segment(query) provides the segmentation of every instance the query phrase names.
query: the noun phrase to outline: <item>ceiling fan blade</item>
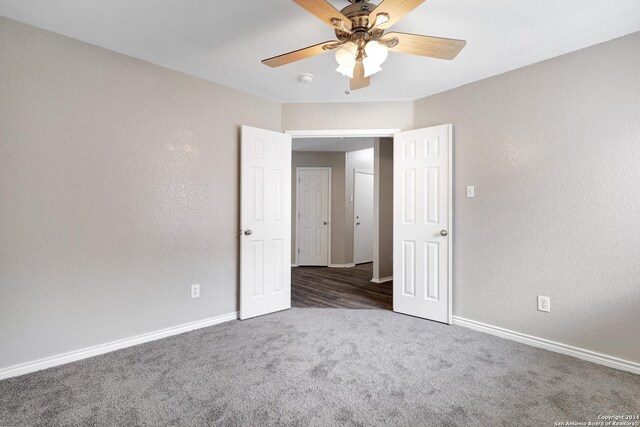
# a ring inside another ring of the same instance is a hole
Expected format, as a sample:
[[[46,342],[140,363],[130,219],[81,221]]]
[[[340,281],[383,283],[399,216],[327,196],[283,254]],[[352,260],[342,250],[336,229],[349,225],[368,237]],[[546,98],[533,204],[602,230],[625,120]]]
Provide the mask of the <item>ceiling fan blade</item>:
[[[370,14],[369,22],[375,22],[377,14],[388,14],[388,20],[375,26],[378,28],[385,29],[390,27],[401,19],[407,14],[423,3],[426,0],[383,0]]]
[[[370,77],[364,77],[364,67],[362,61],[357,61],[354,68],[354,72],[353,77],[350,81],[350,87],[351,91],[360,89],[369,86],[370,82]]]
[[[342,28],[348,32],[352,26],[351,20],[345,16],[329,3],[325,0],[292,0],[326,24],[334,28]],[[332,23],[333,18],[343,22],[340,24]]]
[[[304,48],[280,55],[270,58],[261,61],[262,63],[271,67],[277,67],[304,59],[326,52],[335,46],[339,42],[333,41],[327,41],[322,43]],[[327,49],[323,48],[327,45]]]
[[[384,34],[383,41],[395,38],[399,41],[395,47],[390,47],[388,51],[395,52],[404,53],[431,57],[450,60],[455,58],[464,47],[467,41],[404,33],[393,32]]]

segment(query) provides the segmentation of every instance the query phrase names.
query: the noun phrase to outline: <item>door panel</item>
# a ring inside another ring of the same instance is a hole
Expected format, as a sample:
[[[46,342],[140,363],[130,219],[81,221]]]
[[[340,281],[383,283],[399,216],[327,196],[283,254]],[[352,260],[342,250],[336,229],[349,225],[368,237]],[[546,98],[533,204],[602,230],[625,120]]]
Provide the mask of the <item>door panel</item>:
[[[356,171],[354,175],[354,263],[357,264],[373,262],[373,221],[374,217],[373,213],[374,207],[373,193],[374,189],[374,180],[372,174]]]
[[[451,155],[452,125],[444,125],[430,128],[398,133],[394,138],[394,270],[401,273],[394,278],[394,311],[451,324],[451,187],[452,159]]]
[[[329,228],[330,206],[330,168],[298,168],[298,249],[298,265],[305,266],[329,266]]]
[[[290,308],[291,223],[289,214],[291,207],[291,136],[275,132],[243,126],[241,138],[241,195],[240,278],[240,318],[244,319],[272,312]]]

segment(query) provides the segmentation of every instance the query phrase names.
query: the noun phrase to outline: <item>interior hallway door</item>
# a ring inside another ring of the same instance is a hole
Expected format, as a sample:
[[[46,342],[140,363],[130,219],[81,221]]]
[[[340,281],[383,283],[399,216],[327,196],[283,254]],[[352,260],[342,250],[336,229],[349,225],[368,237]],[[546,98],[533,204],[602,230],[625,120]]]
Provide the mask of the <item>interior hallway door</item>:
[[[452,243],[451,239],[452,211],[452,125],[443,125],[429,128],[397,133],[394,138],[394,237],[393,264],[394,278],[393,303],[394,311],[451,324],[451,263]]]
[[[297,174],[298,178],[298,192],[297,196],[298,212],[298,266],[328,266],[330,262],[329,257],[329,242],[330,194],[330,168],[298,168]]]
[[[371,173],[359,171],[355,171],[354,176],[354,263],[359,264],[373,262],[373,239],[374,199],[373,195],[374,191],[374,177]]]
[[[284,134],[242,125],[241,142],[240,193],[240,318],[245,319],[289,308],[291,303],[291,136]]]

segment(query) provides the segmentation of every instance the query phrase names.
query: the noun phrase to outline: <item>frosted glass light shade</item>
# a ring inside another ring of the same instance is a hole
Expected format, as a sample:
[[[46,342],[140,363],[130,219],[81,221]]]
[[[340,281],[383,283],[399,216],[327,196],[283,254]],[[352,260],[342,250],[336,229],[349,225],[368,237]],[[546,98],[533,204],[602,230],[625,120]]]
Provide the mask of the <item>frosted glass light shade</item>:
[[[354,64],[355,62],[355,56],[352,52],[347,49],[343,47],[340,48],[335,51],[335,58],[338,64],[341,65],[345,65]]]
[[[339,65],[336,69],[339,73],[347,77],[352,78],[353,78],[354,68],[355,64],[355,60],[353,65]]]
[[[365,47],[365,52],[370,62],[379,66],[387,59],[388,54],[388,50],[387,46],[380,43],[376,41],[370,41]]]
[[[353,74],[354,68],[356,61],[356,57],[357,47],[355,43],[351,42],[346,42],[343,46],[336,50],[335,55],[336,60],[339,65],[336,71],[350,78],[353,78]]]
[[[384,45],[375,41],[370,41],[365,47],[366,58],[363,59],[364,72],[364,76],[367,77],[376,73],[382,70],[381,65],[386,59],[388,55],[388,48]]]
[[[356,60],[357,46],[352,42],[348,42],[336,50],[335,55],[336,62],[340,65],[354,65]]]
[[[368,77],[382,70],[381,66],[368,58],[364,58],[363,61],[364,73],[364,77]]]

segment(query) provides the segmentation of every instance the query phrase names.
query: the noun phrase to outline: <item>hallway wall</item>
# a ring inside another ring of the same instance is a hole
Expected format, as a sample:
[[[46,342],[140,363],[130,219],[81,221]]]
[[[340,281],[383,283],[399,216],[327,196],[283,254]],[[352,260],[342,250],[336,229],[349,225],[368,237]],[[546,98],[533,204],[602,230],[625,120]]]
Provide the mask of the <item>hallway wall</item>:
[[[374,279],[381,279],[388,278],[393,276],[393,138],[378,138],[375,143],[374,150],[374,205],[379,207],[375,211],[374,221],[375,233],[374,238],[378,238],[378,245],[374,247],[374,268],[373,275]]]

